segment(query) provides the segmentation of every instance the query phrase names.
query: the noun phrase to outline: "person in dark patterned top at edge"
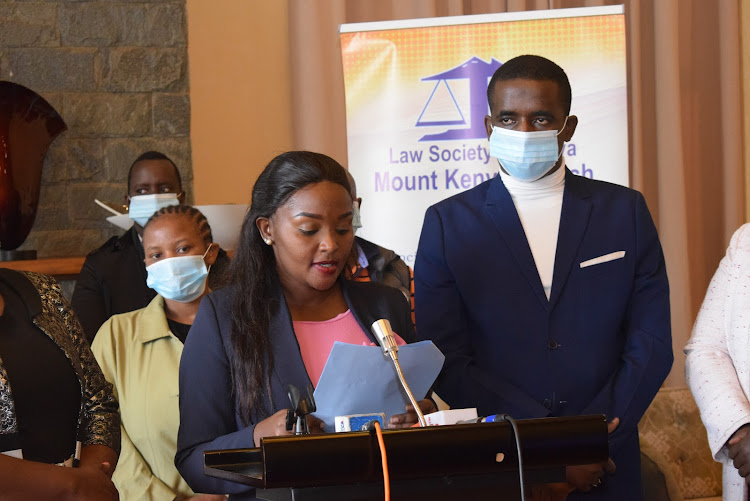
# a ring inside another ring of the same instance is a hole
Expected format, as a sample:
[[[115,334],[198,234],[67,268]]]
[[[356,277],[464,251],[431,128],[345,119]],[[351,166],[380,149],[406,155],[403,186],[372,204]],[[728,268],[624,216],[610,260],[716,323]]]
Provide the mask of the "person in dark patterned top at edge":
[[[110,384],[106,382],[92,354],[79,323],[54,279],[39,274],[0,269],[0,497],[4,500],[118,500],[118,494],[110,478],[118,458],[120,443],[120,422],[117,404]]]

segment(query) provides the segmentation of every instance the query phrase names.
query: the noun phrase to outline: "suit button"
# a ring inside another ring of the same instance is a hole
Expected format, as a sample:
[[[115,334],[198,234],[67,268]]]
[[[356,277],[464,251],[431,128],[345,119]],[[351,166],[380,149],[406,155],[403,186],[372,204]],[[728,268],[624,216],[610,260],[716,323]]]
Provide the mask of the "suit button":
[[[550,399],[546,399],[543,401],[543,405],[547,408],[550,409],[552,406],[552,402]]]
[[[557,349],[560,345],[554,340],[552,340],[548,342],[548,348],[552,350],[553,350]]]

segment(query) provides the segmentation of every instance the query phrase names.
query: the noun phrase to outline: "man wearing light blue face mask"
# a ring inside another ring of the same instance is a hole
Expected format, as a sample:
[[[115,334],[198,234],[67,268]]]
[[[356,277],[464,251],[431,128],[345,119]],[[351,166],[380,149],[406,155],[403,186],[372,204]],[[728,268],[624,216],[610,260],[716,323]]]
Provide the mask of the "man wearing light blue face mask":
[[[157,293],[146,285],[146,271],[143,263],[144,255],[142,242],[143,224],[160,208],[184,203],[185,198],[179,170],[172,160],[161,152],[147,151],[139,156],[132,164],[128,173],[128,191],[125,199],[129,207],[129,214],[135,225],[120,237],[113,237],[87,256],[73,292],[72,305],[80,321],[87,339],[91,342],[102,323],[113,315],[146,307]],[[229,261],[225,252],[221,249],[216,264],[218,277]]]
[[[572,89],[563,70],[553,62],[538,56],[521,56],[505,62],[492,77],[488,89],[489,114],[485,120],[491,155],[497,159],[499,176],[430,207],[426,213],[415,264],[417,336],[433,340],[447,358],[434,390],[452,407],[476,407],[481,416],[505,412],[518,419],[604,413],[610,423],[610,461],[599,464],[569,467],[567,478],[568,499],[642,500],[637,423],[670,370],[672,359],[668,280],[658,235],[642,195],[635,190],[574,175],[561,155],[564,143],[572,138],[579,120],[570,114]]]

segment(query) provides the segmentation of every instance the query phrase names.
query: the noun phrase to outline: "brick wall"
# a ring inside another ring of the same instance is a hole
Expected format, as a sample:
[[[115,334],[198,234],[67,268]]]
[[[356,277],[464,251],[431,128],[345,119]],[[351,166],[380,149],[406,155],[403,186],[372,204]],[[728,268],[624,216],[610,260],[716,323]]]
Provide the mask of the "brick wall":
[[[94,204],[93,199],[122,203],[126,194],[127,169],[139,153],[152,149],[162,151],[173,159],[180,169],[189,199],[192,192],[192,170],[189,132],[190,114],[185,0],[125,1],[48,1],[0,0],[0,80],[7,80],[26,86],[42,95],[61,115],[69,127],[52,144],[45,160],[39,206],[34,228],[21,249],[36,249],[40,257],[83,256],[119,231],[103,219],[109,214]]]

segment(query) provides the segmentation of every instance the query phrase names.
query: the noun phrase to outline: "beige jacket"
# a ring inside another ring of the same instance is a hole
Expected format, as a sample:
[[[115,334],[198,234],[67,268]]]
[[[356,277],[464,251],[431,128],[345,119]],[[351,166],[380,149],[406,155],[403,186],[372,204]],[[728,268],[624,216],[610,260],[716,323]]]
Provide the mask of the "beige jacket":
[[[179,419],[179,406],[178,371],[183,344],[170,332],[164,310],[164,299],[157,295],[146,308],[127,313],[114,315],[101,326],[92,345],[92,349],[106,379],[114,385],[115,394],[119,402],[122,421],[122,452],[112,479],[120,494],[121,501],[138,500],[160,500],[171,501],[177,496],[192,496],[193,492],[182,478],[174,465]]]

